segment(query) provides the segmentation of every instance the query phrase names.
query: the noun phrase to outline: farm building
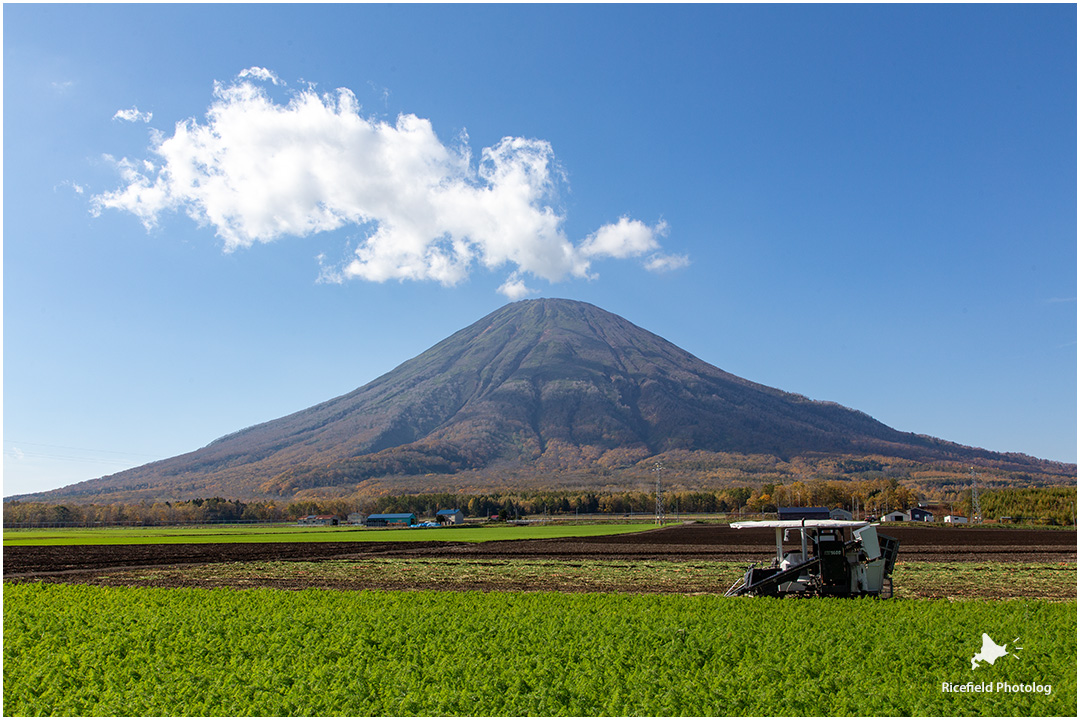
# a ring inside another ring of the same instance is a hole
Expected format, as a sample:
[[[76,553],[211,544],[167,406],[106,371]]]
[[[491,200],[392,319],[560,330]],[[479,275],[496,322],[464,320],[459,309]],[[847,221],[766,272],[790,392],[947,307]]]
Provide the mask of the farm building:
[[[387,513],[385,514],[373,514],[368,516],[365,522],[365,526],[372,527],[399,526],[411,526],[417,524],[417,519],[414,513]]]
[[[890,512],[880,518],[882,522],[904,522],[908,521],[923,522],[933,522],[934,518],[933,513],[928,510],[921,508],[912,508],[909,510],[898,510]]]
[[[830,510],[826,507],[778,507],[778,520],[830,519]]]
[[[340,520],[338,516],[334,515],[309,515],[299,519],[298,524],[303,525],[338,525]]]
[[[464,515],[460,509],[448,509],[446,510],[439,510],[436,514],[436,520],[441,524],[455,525],[464,523]]]
[[[953,514],[950,504],[940,504],[920,503],[919,507],[933,514],[935,520],[942,518],[947,515]]]
[[[366,515],[362,513],[358,512],[354,512],[347,515],[347,520],[350,525],[363,525],[366,520]]]
[[[964,524],[968,523],[968,518],[963,516],[953,515],[948,515],[944,517],[944,522],[948,524]]]
[[[853,517],[852,513],[842,508],[835,508],[830,511],[829,516],[830,519],[852,521]]]

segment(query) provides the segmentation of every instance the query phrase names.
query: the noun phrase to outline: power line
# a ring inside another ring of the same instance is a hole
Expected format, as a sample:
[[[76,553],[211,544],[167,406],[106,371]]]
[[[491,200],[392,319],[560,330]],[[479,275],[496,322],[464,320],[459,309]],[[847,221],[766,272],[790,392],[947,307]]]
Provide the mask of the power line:
[[[53,445],[49,444],[29,442],[8,439],[4,441],[7,444],[17,444],[21,446],[29,446],[60,449],[81,452],[101,453],[119,455],[138,457],[155,457],[157,456],[145,453],[138,453],[123,451],[116,451]]]
[[[86,463],[113,466],[134,466],[146,463],[146,458],[153,459],[157,456],[141,453],[135,453],[54,445],[42,443],[24,442],[16,440],[5,440],[5,455],[18,460],[24,458]],[[92,453],[99,456],[89,456],[82,453]],[[118,457],[101,457],[101,455],[113,455]]]
[[[98,458],[51,454],[28,451],[24,451],[18,448],[14,448],[4,453],[9,457],[19,460],[26,458],[86,463],[103,465],[118,466],[129,466],[142,463],[144,461],[132,460]]]

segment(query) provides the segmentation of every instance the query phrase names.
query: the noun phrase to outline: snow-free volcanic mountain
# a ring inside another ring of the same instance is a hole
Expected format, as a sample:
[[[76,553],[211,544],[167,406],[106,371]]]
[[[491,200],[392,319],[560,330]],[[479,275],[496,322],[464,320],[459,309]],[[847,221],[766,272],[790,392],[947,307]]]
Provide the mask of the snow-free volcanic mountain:
[[[894,430],[860,412],[760,385],[722,371],[661,338],[591,304],[569,300],[536,299],[506,305],[361,388],[308,409],[228,435],[197,451],[39,495],[35,499],[124,500],[178,499],[214,495],[246,499],[402,489],[457,487],[453,478],[468,476],[471,488],[506,486],[508,478],[527,476],[556,485],[571,473],[582,487],[594,476],[608,483],[621,472],[684,451],[749,455],[785,460],[808,453],[853,456],[883,456],[928,462],[947,460],[1004,466],[1024,457],[998,454]]]

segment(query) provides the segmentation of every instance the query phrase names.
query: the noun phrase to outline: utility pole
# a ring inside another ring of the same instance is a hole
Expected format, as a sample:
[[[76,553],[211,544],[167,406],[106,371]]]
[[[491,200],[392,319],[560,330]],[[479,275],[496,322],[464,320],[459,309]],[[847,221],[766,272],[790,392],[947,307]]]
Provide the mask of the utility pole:
[[[662,463],[657,462],[654,467],[653,471],[656,476],[656,488],[655,492],[656,500],[656,524],[662,526],[664,519],[664,508],[662,494],[662,474],[664,467]]]
[[[971,494],[972,516],[971,520],[973,524],[981,522],[982,519],[977,490],[976,483],[977,476],[973,466],[971,468]]]

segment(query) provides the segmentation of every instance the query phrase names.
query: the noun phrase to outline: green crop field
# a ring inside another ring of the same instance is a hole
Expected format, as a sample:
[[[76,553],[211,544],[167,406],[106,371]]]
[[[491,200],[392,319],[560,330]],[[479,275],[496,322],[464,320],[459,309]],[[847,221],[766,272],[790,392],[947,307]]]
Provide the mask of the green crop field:
[[[511,525],[500,524],[488,526],[469,526],[437,528],[391,529],[359,529],[351,527],[247,526],[73,528],[53,529],[4,530],[3,541],[4,546],[33,545],[95,545],[130,544],[292,542],[341,542],[440,541],[479,542],[499,540],[597,536],[645,531],[656,527],[648,524],[605,524],[589,525],[550,524]]]
[[[3,709],[6,715],[949,715],[1075,716],[1076,710],[1076,602],[913,600],[786,600],[611,593],[397,592],[358,591],[106,588],[83,585],[4,584]],[[973,670],[972,657],[981,650],[983,632],[1014,652]],[[983,692],[946,692],[943,683],[959,686],[991,688]]]

